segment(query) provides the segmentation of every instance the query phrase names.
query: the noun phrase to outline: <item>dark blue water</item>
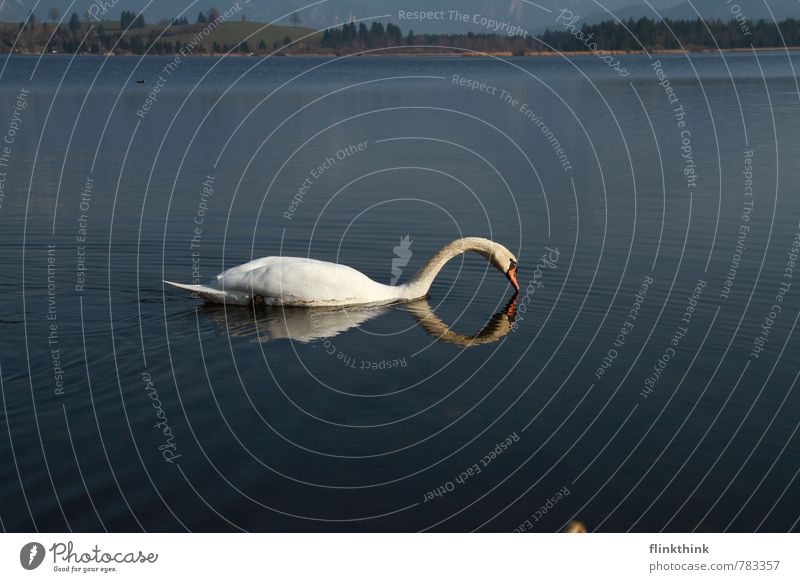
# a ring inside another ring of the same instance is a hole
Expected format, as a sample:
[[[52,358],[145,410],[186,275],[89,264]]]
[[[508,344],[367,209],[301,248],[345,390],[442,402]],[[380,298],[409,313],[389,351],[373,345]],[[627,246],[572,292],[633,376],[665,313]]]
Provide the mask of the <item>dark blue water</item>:
[[[576,518],[593,531],[785,531],[798,529],[798,314],[800,287],[794,264],[800,217],[797,61],[780,52],[718,56],[622,57],[629,74],[624,79],[596,58],[520,58],[186,59],[167,75],[170,58],[14,57],[0,61],[0,140],[9,136],[0,178],[0,380],[0,517],[6,530],[512,531],[554,531]],[[162,285],[162,279],[193,282],[255,257],[284,254],[351,264],[380,282],[405,281],[442,245],[460,236],[485,236],[517,252],[522,289],[514,319],[504,311],[513,293],[505,279],[476,254],[455,260],[443,271],[423,304],[329,312],[210,307]]]

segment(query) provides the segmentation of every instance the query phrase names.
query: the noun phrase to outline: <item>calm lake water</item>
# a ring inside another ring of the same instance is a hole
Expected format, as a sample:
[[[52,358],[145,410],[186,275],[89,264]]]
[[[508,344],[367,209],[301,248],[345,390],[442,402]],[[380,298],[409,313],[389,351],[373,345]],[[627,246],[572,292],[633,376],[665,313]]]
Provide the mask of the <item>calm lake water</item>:
[[[798,316],[800,280],[791,278],[800,229],[800,94],[793,64],[785,53],[624,57],[625,78],[595,58],[513,58],[187,59],[174,67],[170,58],[19,57],[0,60],[0,214],[0,425],[0,519],[12,531],[254,531],[555,531],[574,518],[594,531],[785,531],[798,529]],[[192,283],[257,256],[307,256],[351,265],[381,282],[406,281],[442,245],[461,236],[487,236],[518,253],[521,289],[515,320],[504,313],[513,289],[477,254],[450,262],[423,303],[324,312],[211,307],[162,285],[163,279]]]

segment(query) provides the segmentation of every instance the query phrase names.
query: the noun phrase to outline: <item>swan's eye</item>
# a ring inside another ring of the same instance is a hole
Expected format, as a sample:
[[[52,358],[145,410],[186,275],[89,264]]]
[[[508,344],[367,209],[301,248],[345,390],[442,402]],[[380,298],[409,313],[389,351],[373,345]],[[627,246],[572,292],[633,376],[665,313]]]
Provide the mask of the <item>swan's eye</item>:
[[[516,268],[517,264],[517,261],[513,259],[511,259],[510,262],[509,270]]]

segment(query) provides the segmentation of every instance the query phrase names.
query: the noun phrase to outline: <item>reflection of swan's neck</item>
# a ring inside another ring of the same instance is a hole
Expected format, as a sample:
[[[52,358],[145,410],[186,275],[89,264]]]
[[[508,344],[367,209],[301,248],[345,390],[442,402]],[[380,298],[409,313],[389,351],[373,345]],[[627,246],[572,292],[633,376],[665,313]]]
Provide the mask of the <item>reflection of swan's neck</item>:
[[[405,298],[412,299],[426,296],[435,278],[446,263],[456,256],[469,251],[475,251],[491,261],[494,243],[486,239],[475,237],[468,237],[453,241],[442,248],[425,264],[409,282],[402,286],[401,294]]]
[[[454,331],[435,314],[426,300],[410,303],[406,307],[426,333],[444,342],[466,347],[495,342],[507,335],[512,329],[516,307],[517,294],[515,295],[504,310],[492,316],[485,326],[477,334],[471,335],[460,334]]]

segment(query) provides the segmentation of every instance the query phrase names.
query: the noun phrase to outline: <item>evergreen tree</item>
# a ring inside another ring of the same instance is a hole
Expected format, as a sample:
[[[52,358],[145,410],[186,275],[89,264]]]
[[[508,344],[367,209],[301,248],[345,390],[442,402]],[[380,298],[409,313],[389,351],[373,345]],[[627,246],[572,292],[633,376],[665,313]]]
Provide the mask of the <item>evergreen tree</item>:
[[[128,29],[128,27],[132,25],[136,17],[135,13],[131,11],[122,11],[120,18],[120,26],[122,30]]]
[[[373,22],[371,26],[370,33],[371,38],[375,41],[382,41],[384,36],[385,32],[383,25],[379,22]]]
[[[357,37],[357,31],[355,23],[349,23],[342,26],[342,40],[347,46],[351,46]]]
[[[70,19],[68,26],[69,30],[75,35],[81,28],[81,22],[78,14],[73,12]]]
[[[387,35],[391,40],[393,44],[398,45],[402,43],[402,34],[401,29],[397,26],[393,24],[389,23],[386,28]]]
[[[145,46],[143,41],[141,37],[137,35],[138,36],[133,36],[130,40],[130,50],[135,54],[140,55],[145,52]]]

